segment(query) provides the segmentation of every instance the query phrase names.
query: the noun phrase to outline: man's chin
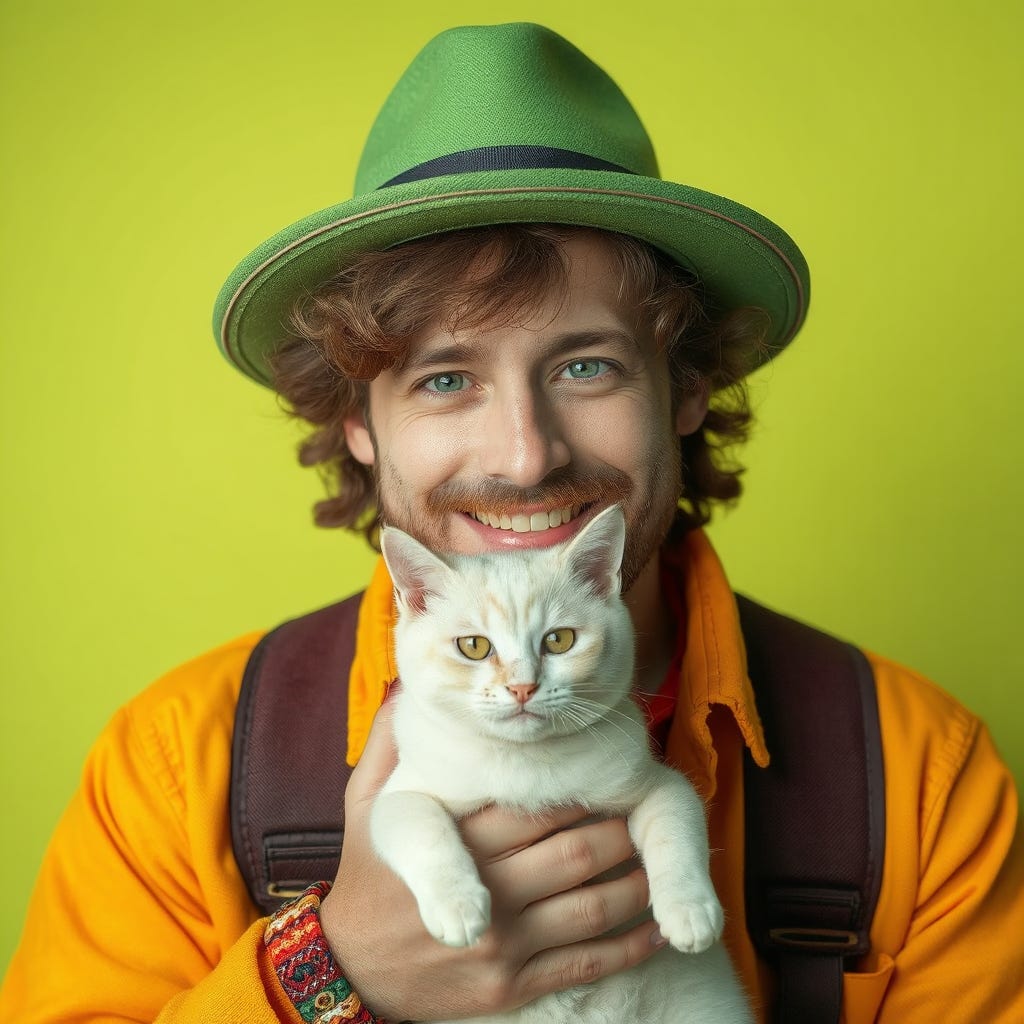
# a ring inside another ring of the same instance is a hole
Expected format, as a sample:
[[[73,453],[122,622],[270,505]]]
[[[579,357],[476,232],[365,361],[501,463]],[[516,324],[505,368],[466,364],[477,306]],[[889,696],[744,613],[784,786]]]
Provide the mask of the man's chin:
[[[671,535],[678,516],[678,508],[674,507],[665,514],[663,522],[658,527],[627,527],[627,536],[621,571],[621,593],[626,596],[637,583],[647,569],[655,573],[661,548]]]

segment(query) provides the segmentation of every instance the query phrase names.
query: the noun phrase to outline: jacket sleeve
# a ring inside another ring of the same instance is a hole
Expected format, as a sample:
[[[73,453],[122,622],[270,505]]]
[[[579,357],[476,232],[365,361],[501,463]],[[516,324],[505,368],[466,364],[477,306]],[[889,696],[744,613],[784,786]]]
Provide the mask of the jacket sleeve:
[[[172,1024],[299,1021],[265,962],[262,940],[263,922],[246,896],[216,818],[226,819],[225,758],[229,758],[230,729],[180,694],[158,702],[156,715],[149,706],[122,708],[104,731],[87,760],[82,781],[50,841],[31,901],[23,936],[0,993],[0,1019],[28,1024],[115,1021]],[[197,741],[178,741],[186,732]]]
[[[879,959],[877,976],[885,982],[878,1013],[850,1020],[896,1024],[941,1021],[945,1024],[1007,1024],[1024,1021],[1024,851],[1014,781],[983,724],[936,688],[928,698],[936,714],[911,708],[910,686],[890,691],[888,717],[893,726],[886,748],[888,842],[876,947],[890,952]]]

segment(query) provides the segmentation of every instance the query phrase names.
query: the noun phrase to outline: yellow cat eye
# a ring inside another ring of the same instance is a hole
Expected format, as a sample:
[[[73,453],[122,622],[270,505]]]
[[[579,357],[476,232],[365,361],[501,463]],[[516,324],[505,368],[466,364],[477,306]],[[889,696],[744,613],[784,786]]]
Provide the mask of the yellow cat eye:
[[[544,638],[543,643],[544,648],[548,653],[555,654],[560,654],[569,650],[575,643],[576,635],[574,630],[567,628],[561,628],[550,631]]]
[[[490,654],[492,646],[489,640],[482,636],[468,636],[456,638],[456,643],[459,650],[466,658],[477,661],[485,659]]]

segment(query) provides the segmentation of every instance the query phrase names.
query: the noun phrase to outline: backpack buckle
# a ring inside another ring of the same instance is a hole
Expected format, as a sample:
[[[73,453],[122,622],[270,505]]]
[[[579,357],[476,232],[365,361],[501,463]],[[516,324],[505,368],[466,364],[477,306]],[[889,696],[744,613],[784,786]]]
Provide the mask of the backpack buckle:
[[[266,888],[266,894],[273,898],[286,900],[301,896],[310,883],[305,882],[287,883],[280,883],[272,881],[267,883]]]
[[[860,939],[858,933],[850,930],[797,927],[771,928],[768,933],[769,939],[775,946],[787,949],[794,949],[819,953],[851,953],[859,949]]]

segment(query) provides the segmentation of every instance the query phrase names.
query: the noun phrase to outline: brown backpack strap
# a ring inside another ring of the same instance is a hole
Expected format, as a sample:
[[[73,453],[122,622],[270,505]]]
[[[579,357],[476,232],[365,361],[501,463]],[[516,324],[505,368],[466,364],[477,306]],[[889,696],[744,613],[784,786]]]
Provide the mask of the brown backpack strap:
[[[775,1020],[784,1024],[834,1024],[840,1020],[844,964],[868,951],[870,926],[880,887],[885,845],[884,773],[875,684],[870,664],[859,649],[740,597],[739,607],[749,666],[771,758],[770,767],[759,769],[748,755],[745,766],[747,920],[752,940],[760,952],[777,966],[779,984]]]
[[[313,881],[334,879],[339,858],[344,827],[344,791],[351,771],[346,762],[349,669],[354,656],[356,627],[361,593],[347,600],[285,623],[266,635],[252,652],[244,674],[236,712],[232,751],[230,814],[234,852],[254,903],[268,914]]]

